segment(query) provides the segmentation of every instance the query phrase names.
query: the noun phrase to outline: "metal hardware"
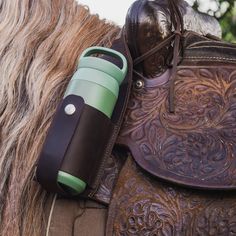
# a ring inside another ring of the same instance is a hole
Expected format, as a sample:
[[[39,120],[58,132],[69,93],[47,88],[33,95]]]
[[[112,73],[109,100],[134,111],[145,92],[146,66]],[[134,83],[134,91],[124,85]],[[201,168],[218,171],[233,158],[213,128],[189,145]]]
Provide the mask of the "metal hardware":
[[[144,81],[142,80],[137,80],[135,83],[135,88],[138,89],[142,89],[144,86]]]
[[[72,104],[68,104],[65,108],[64,110],[67,115],[73,115],[75,113],[76,109],[76,107]]]

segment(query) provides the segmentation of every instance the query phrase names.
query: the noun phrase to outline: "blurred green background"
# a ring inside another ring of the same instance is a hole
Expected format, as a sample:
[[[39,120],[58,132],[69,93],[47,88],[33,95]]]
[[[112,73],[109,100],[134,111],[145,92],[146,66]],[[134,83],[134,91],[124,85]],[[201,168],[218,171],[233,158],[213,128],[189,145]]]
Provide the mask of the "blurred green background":
[[[206,0],[204,2],[201,0],[194,0],[193,3],[193,7],[198,10],[203,11],[217,18],[221,25],[223,33],[223,38],[227,41],[233,42],[236,43],[236,1],[234,0],[227,0],[229,1],[221,0],[208,0],[209,4],[206,4]]]

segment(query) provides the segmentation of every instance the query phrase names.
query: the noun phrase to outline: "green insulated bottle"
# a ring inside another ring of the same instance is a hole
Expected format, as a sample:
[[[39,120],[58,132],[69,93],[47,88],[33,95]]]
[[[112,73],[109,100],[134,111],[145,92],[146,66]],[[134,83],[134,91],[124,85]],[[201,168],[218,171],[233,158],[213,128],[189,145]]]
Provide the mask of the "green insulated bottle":
[[[127,71],[127,61],[125,57],[120,53],[114,50],[108,48],[100,47],[92,47],[85,50],[82,54],[79,60],[78,68],[68,85],[64,97],[65,98],[69,95],[74,95],[81,96],[86,104],[94,108],[103,113],[106,117],[111,118],[119,93],[119,87],[124,79],[126,75]],[[84,191],[86,187],[86,183],[81,179],[67,173],[63,171],[59,171],[57,181],[68,189],[69,189],[76,194],[78,194]],[[106,56],[110,56],[118,59],[122,61],[123,67],[121,68],[110,62],[102,58],[91,56],[95,54],[102,54]],[[73,112],[73,106],[65,108],[67,113]]]

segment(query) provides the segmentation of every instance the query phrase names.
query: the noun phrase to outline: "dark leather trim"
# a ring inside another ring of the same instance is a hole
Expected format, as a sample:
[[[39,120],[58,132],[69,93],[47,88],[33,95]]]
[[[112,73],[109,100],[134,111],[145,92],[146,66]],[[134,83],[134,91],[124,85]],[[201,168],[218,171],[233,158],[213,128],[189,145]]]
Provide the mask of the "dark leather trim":
[[[75,129],[80,119],[84,105],[84,101],[82,97],[77,96],[73,95],[69,95],[60,103],[57,109],[46,138],[40,155],[38,161],[36,173],[36,177],[38,182],[43,186],[43,188],[50,192],[54,192],[59,193],[63,195],[66,194],[62,188],[58,185],[57,180],[58,172],[60,169],[67,149],[70,143],[75,131]],[[76,108],[76,112],[72,115],[68,116],[64,111],[64,108],[69,104],[73,104]]]

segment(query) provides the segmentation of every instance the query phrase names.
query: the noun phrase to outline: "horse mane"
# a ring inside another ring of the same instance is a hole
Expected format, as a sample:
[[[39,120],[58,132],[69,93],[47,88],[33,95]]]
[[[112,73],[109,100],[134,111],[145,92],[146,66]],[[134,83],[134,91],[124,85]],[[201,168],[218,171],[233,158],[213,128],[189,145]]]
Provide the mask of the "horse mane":
[[[18,0],[12,1],[0,0],[0,123],[0,230],[0,234],[5,236],[32,235],[42,235],[42,230],[45,226],[45,205],[50,195],[45,192],[34,179],[35,165],[57,106],[62,98],[67,85],[76,68],[78,58],[83,50],[92,45],[100,45],[109,47],[119,32],[119,27],[100,19],[97,15],[91,15],[87,8],[78,4],[73,0],[43,0],[39,1],[29,0]]]

